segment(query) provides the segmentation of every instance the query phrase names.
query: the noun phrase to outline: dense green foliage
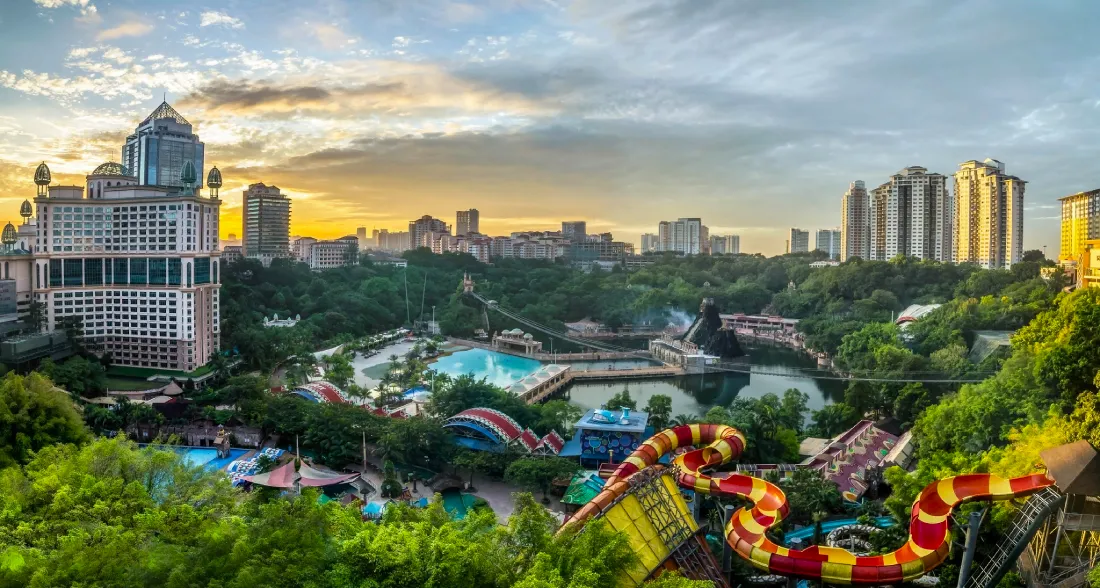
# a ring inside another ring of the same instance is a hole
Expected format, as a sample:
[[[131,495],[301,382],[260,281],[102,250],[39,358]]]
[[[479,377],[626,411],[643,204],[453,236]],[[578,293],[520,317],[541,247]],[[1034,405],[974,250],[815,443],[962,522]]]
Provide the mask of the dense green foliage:
[[[25,377],[10,373],[0,378],[0,467],[24,464],[31,460],[37,452],[59,443],[77,443],[85,441],[88,437],[79,414],[65,391],[58,389],[46,378],[36,373]]]
[[[557,521],[528,495],[518,495],[516,510],[507,526],[499,526],[491,510],[472,510],[463,521],[452,521],[439,502],[422,511],[398,505],[388,510],[380,524],[362,522],[356,510],[318,502],[312,490],[297,497],[268,499],[264,493],[245,495],[231,488],[226,477],[187,466],[175,453],[149,448],[139,450],[126,441],[101,439],[85,446],[59,445],[44,448],[24,467],[13,466],[0,471],[0,587],[105,586],[200,586],[407,587],[523,586],[553,588],[612,585],[633,558],[625,538],[596,523],[582,533],[555,536]],[[659,585],[668,588],[692,587],[698,584],[670,577]]]

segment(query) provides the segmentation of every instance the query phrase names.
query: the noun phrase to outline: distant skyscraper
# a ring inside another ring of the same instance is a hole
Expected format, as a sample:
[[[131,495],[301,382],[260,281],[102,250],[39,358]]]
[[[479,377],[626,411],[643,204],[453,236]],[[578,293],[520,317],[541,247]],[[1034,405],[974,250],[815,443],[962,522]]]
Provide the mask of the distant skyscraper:
[[[740,253],[739,240],[739,236],[735,235],[715,235],[710,237],[710,253],[713,255],[732,254],[736,254]]]
[[[841,253],[841,247],[842,231],[838,229],[821,229],[816,232],[815,249],[820,250],[828,254],[831,260],[839,260]]]
[[[585,241],[587,237],[586,222],[584,221],[562,221],[562,237],[573,242],[578,242]]]
[[[1096,189],[1061,198],[1061,231],[1059,260],[1077,260],[1086,248],[1086,241],[1100,239],[1100,189]]]
[[[1023,201],[1026,182],[1017,177],[1006,175],[1004,163],[991,159],[987,159],[983,162],[972,160],[960,164],[960,168],[955,174],[955,216],[954,259],[958,263],[973,262],[987,268],[1007,268],[1021,260],[1023,255]]]
[[[246,257],[259,258],[266,264],[276,257],[289,257],[289,231],[291,212],[291,201],[275,186],[267,186],[262,183],[250,184],[244,194],[243,213],[244,253]]]
[[[687,255],[697,255],[707,252],[710,246],[709,229],[702,222],[700,218],[680,218],[675,221],[663,221],[659,223],[658,240],[659,251],[676,252]]]
[[[134,133],[128,136],[122,151],[122,165],[129,169],[129,175],[137,176],[138,184],[177,187],[182,187],[181,174],[185,161],[190,161],[194,166],[197,178],[203,178],[204,145],[193,131],[192,125],[167,103],[163,103],[138,125]]]
[[[910,166],[893,175],[890,181],[873,190],[870,199],[870,260],[886,261],[900,255],[916,257],[923,260],[951,261],[952,226],[952,207],[950,193],[947,188],[946,177],[937,173],[928,173],[926,167]]]
[[[401,252],[409,250],[411,244],[410,237],[408,232],[390,232],[386,229],[373,231],[373,245],[378,249],[393,252]]]
[[[863,259],[869,259],[870,251],[870,201],[868,193],[862,180],[852,182],[842,198],[840,257],[841,262],[856,257]]]
[[[473,233],[479,233],[479,212],[476,208],[465,211],[457,211],[456,216],[456,223],[455,234],[464,236]]]
[[[367,231],[366,227],[357,227],[356,231],[356,235],[358,246],[360,250],[366,249],[368,244]]]
[[[655,234],[646,233],[641,235],[641,253],[655,252],[659,250],[659,236]]]
[[[414,221],[410,221],[409,226],[410,248],[415,249],[421,247],[431,247],[431,234],[451,234],[451,228],[442,220],[433,218],[429,215],[426,215]]]
[[[787,241],[786,253],[801,253],[809,251],[809,231],[802,230],[797,228],[790,228],[789,237]]]

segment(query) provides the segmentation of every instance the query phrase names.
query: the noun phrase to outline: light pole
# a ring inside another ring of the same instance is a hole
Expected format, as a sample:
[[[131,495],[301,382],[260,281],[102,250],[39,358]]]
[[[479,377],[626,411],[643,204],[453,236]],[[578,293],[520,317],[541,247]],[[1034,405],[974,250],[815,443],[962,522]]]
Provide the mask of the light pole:
[[[437,334],[438,327],[436,323],[435,312],[436,307],[434,304],[432,307],[432,325],[431,327],[433,336]]]

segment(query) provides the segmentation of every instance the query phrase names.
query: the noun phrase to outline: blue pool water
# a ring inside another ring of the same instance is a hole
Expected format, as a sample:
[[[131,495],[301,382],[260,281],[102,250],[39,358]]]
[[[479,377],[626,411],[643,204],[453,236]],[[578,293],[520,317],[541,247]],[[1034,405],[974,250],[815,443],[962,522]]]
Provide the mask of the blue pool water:
[[[248,452],[248,450],[242,449],[231,449],[229,457],[217,459],[217,450],[212,448],[187,448],[178,450],[183,455],[184,459],[189,465],[196,466],[202,466],[208,470],[219,470],[225,467],[230,463],[240,458]]]
[[[481,349],[468,349],[439,358],[430,367],[453,378],[472,373],[476,379],[486,378],[489,383],[499,386],[506,387],[537,370],[541,365],[539,361]]]

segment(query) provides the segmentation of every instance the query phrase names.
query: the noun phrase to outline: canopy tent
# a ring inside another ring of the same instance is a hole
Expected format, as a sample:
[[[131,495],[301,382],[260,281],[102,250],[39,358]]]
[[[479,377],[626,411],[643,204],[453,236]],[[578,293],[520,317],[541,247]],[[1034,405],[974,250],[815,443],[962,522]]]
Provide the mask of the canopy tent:
[[[340,474],[335,472],[321,471],[313,468],[303,463],[299,469],[300,478],[299,482],[301,486],[312,487],[320,487],[349,482],[361,474],[356,473],[348,474]]]
[[[296,482],[305,487],[321,487],[350,482],[359,476],[359,473],[344,474],[318,470],[302,462],[298,472],[294,471],[294,462],[291,461],[267,473],[248,476],[242,476],[242,480],[255,484],[269,487],[290,489],[294,487]]]
[[[298,476],[294,469],[294,462],[291,461],[269,472],[248,476],[243,476],[242,479],[251,483],[269,487],[289,489],[293,488]]]

